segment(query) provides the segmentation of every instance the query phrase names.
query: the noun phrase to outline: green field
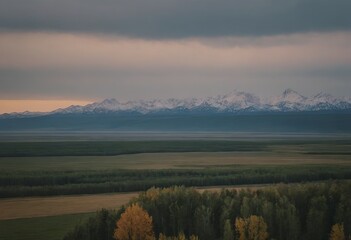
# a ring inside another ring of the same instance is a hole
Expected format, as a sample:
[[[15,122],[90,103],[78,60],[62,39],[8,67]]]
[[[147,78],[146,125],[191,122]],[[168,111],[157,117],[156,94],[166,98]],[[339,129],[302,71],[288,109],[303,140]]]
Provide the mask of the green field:
[[[229,151],[256,151],[261,150],[269,144],[262,142],[252,142],[230,141],[208,141],[202,140],[200,141],[106,141],[60,142],[0,142],[0,157],[43,156],[109,156],[125,154],[147,153],[164,152],[206,152]]]
[[[129,169],[162,169],[185,168],[194,168],[218,165],[260,165],[311,164],[347,164],[351,162],[351,140],[299,140],[295,139],[288,141],[228,141],[151,141],[139,142],[135,141],[125,142],[20,142],[0,142],[0,173],[31,171],[75,171],[98,170]]]
[[[171,152],[222,152],[226,151],[245,152],[255,151],[266,152],[277,151],[282,150],[283,152],[290,151],[302,152],[306,154],[334,154],[351,155],[350,147],[351,143],[351,139],[335,139],[311,140],[300,138],[302,139],[282,140],[272,140],[268,139],[262,140],[239,141],[207,140],[193,140],[139,141],[80,141],[71,142],[67,141],[59,142],[0,142],[0,157],[22,157],[45,156],[111,156],[125,154]]]
[[[134,169],[164,169],[205,168],[211,166],[246,165],[282,165],[305,164],[351,164],[351,155],[333,154],[328,155],[324,154],[308,154],[293,152],[287,152],[281,153],[273,151],[269,152],[210,152],[206,153],[202,152],[176,153],[146,153],[111,156],[53,156],[45,157],[4,157],[0,158],[1,172],[11,172],[22,171],[26,172],[35,171],[82,171],[105,170]],[[281,147],[278,151],[282,151]]]
[[[49,239],[54,240],[61,240],[66,233],[74,228],[78,224],[85,221],[89,217],[94,215],[96,213],[84,213],[80,214],[72,214],[56,216],[44,217],[31,218],[8,220],[4,220],[0,221],[0,240],[45,240]]]

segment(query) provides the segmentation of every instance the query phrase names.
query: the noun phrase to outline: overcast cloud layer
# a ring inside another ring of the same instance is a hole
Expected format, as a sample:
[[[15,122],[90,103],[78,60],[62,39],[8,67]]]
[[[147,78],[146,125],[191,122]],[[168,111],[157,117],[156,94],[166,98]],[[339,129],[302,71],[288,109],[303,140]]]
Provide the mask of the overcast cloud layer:
[[[102,0],[32,0],[28,1],[18,0],[0,0],[0,27],[4,30],[49,31],[61,31],[116,34],[122,36],[157,39],[172,38],[232,36],[259,36],[308,32],[319,32],[349,30],[351,26],[351,0],[345,0],[221,0]]]
[[[324,90],[337,96],[349,95],[351,87],[351,33],[304,34],[285,37],[274,37],[244,41],[243,39],[231,38],[224,40],[189,40],[155,41],[71,34],[23,33],[2,33],[0,37],[0,46],[2,46],[2,57],[0,61],[0,91],[2,99],[99,99],[114,97],[122,100],[146,98],[156,98],[206,96],[221,94],[236,88],[265,96],[279,94],[286,88],[292,88],[310,96]]]

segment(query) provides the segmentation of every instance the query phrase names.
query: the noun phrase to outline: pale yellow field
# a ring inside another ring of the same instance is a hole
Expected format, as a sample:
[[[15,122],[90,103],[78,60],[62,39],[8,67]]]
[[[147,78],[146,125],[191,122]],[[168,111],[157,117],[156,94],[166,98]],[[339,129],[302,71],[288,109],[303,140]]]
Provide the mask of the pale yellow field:
[[[84,195],[65,196],[45,197],[30,197],[20,198],[0,199],[0,220],[10,219],[25,218],[60,215],[78,213],[93,212],[103,208],[110,209],[114,209],[119,207],[138,195],[138,193],[121,193],[117,194],[106,194]]]
[[[42,197],[30,197],[18,198],[0,199],[0,220],[37,217],[50,216],[79,213],[93,212],[103,208],[110,209],[115,209],[129,202],[134,197],[138,196],[138,192],[131,193],[103,194],[82,195],[66,196]],[[254,185],[248,185],[228,186],[222,187],[218,186],[206,187],[201,187],[197,188],[198,192],[211,191],[219,191],[224,188],[229,189],[238,189],[249,188],[253,190],[267,186],[269,184],[258,184]]]

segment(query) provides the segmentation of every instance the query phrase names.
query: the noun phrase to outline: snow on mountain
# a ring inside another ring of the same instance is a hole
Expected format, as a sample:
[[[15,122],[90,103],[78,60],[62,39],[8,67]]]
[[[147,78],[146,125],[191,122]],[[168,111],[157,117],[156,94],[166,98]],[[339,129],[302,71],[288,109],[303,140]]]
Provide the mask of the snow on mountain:
[[[144,114],[165,111],[210,111],[214,112],[263,111],[282,111],[280,112],[297,111],[339,110],[351,109],[351,103],[350,99],[346,100],[337,98],[325,93],[320,93],[312,97],[306,97],[291,89],[286,89],[282,94],[267,101],[261,99],[253,94],[235,90],[226,94],[212,97],[202,98],[177,99],[173,98],[162,100],[158,99],[121,102],[114,99],[106,99],[101,102],[92,103],[83,107],[77,106],[72,106],[62,110],[73,112],[82,112],[86,113],[95,112],[135,112]]]
[[[299,104],[303,104],[306,100],[307,98],[301,95],[295,91],[291,89],[287,89],[279,96],[272,99],[274,100],[270,103],[273,105],[281,104],[282,103]]]
[[[24,112],[18,112],[8,113],[0,114],[0,119],[20,118],[26,118],[38,116],[42,116],[50,114],[51,113],[43,112],[34,112],[26,111]]]
[[[281,95],[273,98],[267,103],[268,107],[270,110],[281,111],[294,111],[305,110],[305,104],[308,98],[291,89],[286,89]]]
[[[326,93],[321,92],[311,97],[306,97],[291,89],[286,89],[281,95],[265,100],[258,97],[252,94],[235,90],[226,94],[212,97],[202,98],[177,99],[173,98],[162,100],[163,99],[143,100],[129,101],[123,102],[112,98],[82,106],[74,105],[47,113],[37,113],[29,112],[5,114],[0,115],[0,118],[18,118],[38,116],[54,114],[82,114],[105,113],[130,113],[147,114],[163,112],[173,113],[186,112],[236,113],[239,112],[264,112],[323,111],[329,110],[333,111],[344,110],[351,110],[351,97],[338,98]]]
[[[55,114],[53,113],[74,113],[72,112],[78,113],[82,113],[84,108],[84,106],[74,105],[72,105],[66,108],[60,108],[51,112],[51,113]]]
[[[252,94],[238,91],[235,90],[225,95],[219,95],[215,97],[211,97],[206,99],[206,103],[211,106],[220,110],[220,111],[231,110],[241,110],[251,108],[255,108],[259,109],[261,104],[261,102],[260,98]]]
[[[319,92],[321,93],[316,94],[312,99],[320,103],[321,102],[330,102],[328,103],[336,102],[338,99],[329,94],[323,92]]]
[[[317,111],[320,110],[341,110],[350,109],[351,107],[351,101],[346,99],[347,98],[337,98],[329,94],[321,92],[306,101],[306,106],[311,110]]]

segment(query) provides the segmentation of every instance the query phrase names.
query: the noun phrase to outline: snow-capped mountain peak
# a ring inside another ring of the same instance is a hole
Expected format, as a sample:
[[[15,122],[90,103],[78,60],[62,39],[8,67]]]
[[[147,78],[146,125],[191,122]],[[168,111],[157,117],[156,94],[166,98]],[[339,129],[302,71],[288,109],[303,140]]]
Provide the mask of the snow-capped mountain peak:
[[[286,89],[282,94],[276,97],[271,98],[267,103],[268,108],[274,111],[301,111],[306,110],[305,104],[308,99],[308,98],[291,89]]]
[[[22,113],[0,114],[0,118],[16,118],[31,117],[54,114],[72,114],[117,113],[115,114],[124,113],[149,114],[158,113],[170,113],[174,114],[183,113],[198,113],[200,112],[213,114],[218,113],[268,112],[317,111],[338,111],[343,110],[351,111],[351,97],[338,98],[326,93],[321,92],[311,97],[306,97],[291,89],[287,89],[280,95],[268,100],[264,100],[253,94],[241,91],[234,90],[226,94],[214,96],[215,97],[178,99],[174,98],[164,99],[141,100],[127,101],[119,101],[113,98],[110,98],[83,106],[76,105],[46,113],[32,113],[27,111]]]
[[[219,95],[215,97],[207,99],[207,103],[214,106],[219,108],[220,109],[225,109],[230,108],[234,110],[235,109],[239,110],[240,109],[244,109],[260,105],[260,98],[252,94],[240,91],[235,90],[233,91],[223,95]]]
[[[314,100],[318,100],[320,102],[334,102],[338,99],[333,96],[327,93],[321,92],[319,93],[314,96],[313,97]]]
[[[284,96],[295,95],[301,95],[299,93],[290,88],[284,90],[282,95]]]
[[[283,101],[293,103],[302,102],[306,100],[307,99],[306,97],[291,89],[286,89],[283,93],[279,98],[280,101]]]
[[[259,97],[256,96],[252,94],[240,91],[235,90],[231,92],[222,96],[229,102],[234,102],[243,101],[253,103],[259,103],[260,100]]]

